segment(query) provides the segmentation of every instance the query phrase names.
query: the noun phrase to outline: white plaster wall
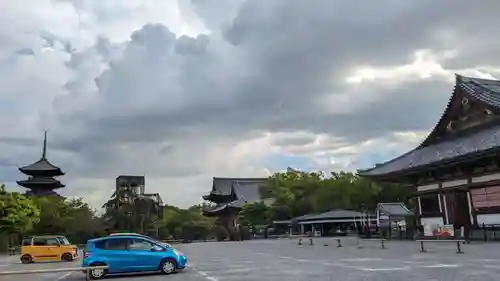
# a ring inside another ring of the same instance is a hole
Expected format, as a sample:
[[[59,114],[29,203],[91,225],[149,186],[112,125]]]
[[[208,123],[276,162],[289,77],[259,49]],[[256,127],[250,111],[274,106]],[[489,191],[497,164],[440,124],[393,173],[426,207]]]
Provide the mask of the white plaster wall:
[[[486,224],[500,224],[500,214],[479,214],[481,215],[477,215],[477,220],[479,225]]]
[[[500,179],[500,173],[498,173],[494,174],[486,175],[478,177],[473,177],[472,180],[473,183],[481,182],[485,182],[489,181],[496,180]]]
[[[467,184],[467,179],[459,179],[461,180],[447,181],[442,183],[442,187],[445,188],[457,186],[463,185]]]
[[[441,217],[425,217],[427,218],[422,218],[420,219],[421,223],[421,225],[444,225],[443,218]]]
[[[429,184],[431,185],[417,186],[417,191],[423,191],[430,190],[434,190],[439,188],[439,185],[437,184]]]

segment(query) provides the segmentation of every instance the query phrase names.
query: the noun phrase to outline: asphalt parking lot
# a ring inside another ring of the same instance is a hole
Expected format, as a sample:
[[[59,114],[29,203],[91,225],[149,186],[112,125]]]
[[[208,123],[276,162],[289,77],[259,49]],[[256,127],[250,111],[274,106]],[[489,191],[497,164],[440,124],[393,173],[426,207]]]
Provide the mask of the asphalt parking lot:
[[[107,280],[121,281],[158,280],[209,281],[254,281],[293,280],[304,281],[329,280],[356,281],[375,280],[380,281],[403,280],[427,281],[434,280],[451,280],[455,281],[466,280],[497,281],[500,273],[500,244],[495,243],[463,245],[464,254],[455,254],[455,244],[428,244],[426,253],[419,253],[419,244],[415,242],[387,242],[385,250],[380,248],[380,244],[373,241],[362,243],[361,248],[357,247],[354,239],[348,239],[343,242],[344,246],[338,249],[334,240],[326,238],[315,239],[313,247],[306,244],[298,247],[297,240],[263,240],[239,242],[219,242],[197,243],[178,245],[178,249],[185,252],[189,259],[189,267],[183,271],[173,275],[167,276],[156,274],[111,277]],[[85,279],[81,272],[13,276],[0,276],[0,281],[81,281]],[[14,260],[10,261],[0,259],[0,271],[42,268],[56,268],[78,266],[79,262],[69,263],[51,263],[23,265]]]

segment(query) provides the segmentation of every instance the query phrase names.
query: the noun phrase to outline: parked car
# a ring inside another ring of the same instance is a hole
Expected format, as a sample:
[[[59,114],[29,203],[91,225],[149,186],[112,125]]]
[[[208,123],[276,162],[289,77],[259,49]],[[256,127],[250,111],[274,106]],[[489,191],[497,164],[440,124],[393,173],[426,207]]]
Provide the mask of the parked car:
[[[71,261],[78,256],[78,248],[76,245],[72,245],[65,236],[57,235],[46,235],[42,236],[35,236],[27,237],[22,240],[20,259],[23,264],[41,261]]]
[[[134,272],[159,271],[164,274],[170,274],[185,268],[187,263],[187,257],[181,252],[160,242],[141,235],[126,235],[112,235],[95,239],[88,240],[86,249],[82,263],[82,267],[103,266],[108,266],[108,269],[92,269],[89,276],[93,279],[99,279],[108,274],[114,274]]]

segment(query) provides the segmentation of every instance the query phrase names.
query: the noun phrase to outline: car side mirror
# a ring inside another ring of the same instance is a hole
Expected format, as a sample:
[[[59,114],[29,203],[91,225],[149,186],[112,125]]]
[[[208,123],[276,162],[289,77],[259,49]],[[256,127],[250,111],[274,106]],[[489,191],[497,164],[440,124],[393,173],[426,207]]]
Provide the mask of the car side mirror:
[[[158,250],[154,247],[153,247],[149,250],[152,252],[156,252]]]

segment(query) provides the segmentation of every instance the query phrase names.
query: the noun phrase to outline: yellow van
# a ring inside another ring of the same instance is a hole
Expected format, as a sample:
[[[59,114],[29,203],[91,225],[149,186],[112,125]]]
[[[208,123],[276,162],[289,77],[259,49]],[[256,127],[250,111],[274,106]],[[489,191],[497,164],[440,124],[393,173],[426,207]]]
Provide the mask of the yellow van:
[[[78,248],[74,245],[71,244],[65,236],[55,235],[46,235],[42,236],[34,236],[23,239],[21,248],[20,261],[24,264],[40,261],[71,261],[78,256]]]

